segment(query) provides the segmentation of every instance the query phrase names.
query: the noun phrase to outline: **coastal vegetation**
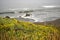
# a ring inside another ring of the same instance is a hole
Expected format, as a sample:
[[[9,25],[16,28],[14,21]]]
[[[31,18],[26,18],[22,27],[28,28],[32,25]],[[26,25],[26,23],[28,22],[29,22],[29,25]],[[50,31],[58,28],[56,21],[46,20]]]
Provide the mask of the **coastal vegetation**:
[[[4,18],[0,17],[0,40],[60,40],[60,35],[59,30],[52,25],[44,26],[46,25],[37,25],[30,22],[20,21],[16,20],[18,19],[10,18],[6,18],[8,17]]]

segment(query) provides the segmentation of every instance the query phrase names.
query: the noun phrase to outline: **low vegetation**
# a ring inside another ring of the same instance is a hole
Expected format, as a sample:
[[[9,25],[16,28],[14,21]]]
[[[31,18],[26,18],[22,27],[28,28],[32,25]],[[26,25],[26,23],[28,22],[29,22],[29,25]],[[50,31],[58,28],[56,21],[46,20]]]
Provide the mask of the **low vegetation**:
[[[13,18],[4,18],[0,17],[0,40],[60,40],[60,35],[58,29],[57,29],[54,27],[50,25],[51,26],[38,25],[36,25],[30,22],[19,21]]]

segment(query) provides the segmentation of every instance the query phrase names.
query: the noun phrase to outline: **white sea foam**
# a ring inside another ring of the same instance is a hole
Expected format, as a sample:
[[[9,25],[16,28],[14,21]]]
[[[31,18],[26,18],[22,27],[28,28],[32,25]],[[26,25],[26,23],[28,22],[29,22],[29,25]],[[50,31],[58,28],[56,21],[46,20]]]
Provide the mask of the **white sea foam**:
[[[35,21],[33,22],[35,22],[39,21],[32,15],[28,16],[24,16],[27,14],[25,14],[20,17],[25,18],[34,19]]]
[[[43,6],[41,7],[48,8],[53,8],[57,6]]]

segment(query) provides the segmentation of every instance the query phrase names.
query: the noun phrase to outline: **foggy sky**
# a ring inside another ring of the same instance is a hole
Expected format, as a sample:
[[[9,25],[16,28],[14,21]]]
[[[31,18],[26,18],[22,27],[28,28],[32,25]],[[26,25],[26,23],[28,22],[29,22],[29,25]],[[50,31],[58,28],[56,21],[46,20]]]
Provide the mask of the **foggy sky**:
[[[60,6],[60,0],[0,0],[0,9],[9,8],[37,8],[41,6],[49,5],[53,5]]]

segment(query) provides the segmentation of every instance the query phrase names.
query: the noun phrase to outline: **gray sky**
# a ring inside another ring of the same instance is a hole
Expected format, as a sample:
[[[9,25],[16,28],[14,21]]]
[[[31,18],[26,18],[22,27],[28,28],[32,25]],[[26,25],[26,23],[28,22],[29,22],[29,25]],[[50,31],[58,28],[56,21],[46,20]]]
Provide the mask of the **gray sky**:
[[[37,8],[44,5],[58,5],[56,6],[60,5],[60,0],[0,0],[0,9],[9,8]]]

